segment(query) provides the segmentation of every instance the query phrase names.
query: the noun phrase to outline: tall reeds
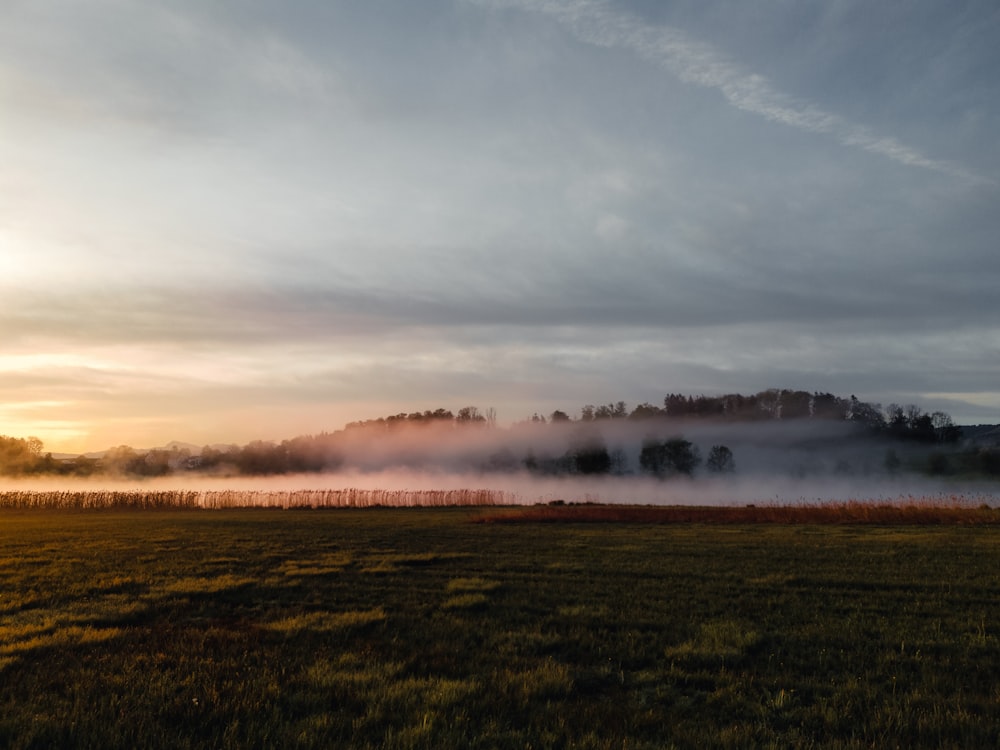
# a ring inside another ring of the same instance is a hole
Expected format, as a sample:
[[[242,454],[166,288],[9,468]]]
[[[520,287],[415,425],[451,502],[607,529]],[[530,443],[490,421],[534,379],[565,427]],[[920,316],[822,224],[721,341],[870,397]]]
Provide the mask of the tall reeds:
[[[0,509],[178,509],[193,508],[216,509],[254,508],[333,508],[410,507],[489,506],[514,504],[518,499],[511,492],[488,489],[428,490],[346,489],[276,491],[272,490],[148,490],[0,491]]]

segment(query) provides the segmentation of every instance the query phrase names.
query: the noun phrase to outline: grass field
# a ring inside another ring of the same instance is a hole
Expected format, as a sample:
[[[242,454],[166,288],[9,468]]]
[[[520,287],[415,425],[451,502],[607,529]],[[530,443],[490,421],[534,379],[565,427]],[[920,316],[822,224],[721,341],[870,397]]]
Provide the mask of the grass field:
[[[0,748],[416,748],[999,747],[1000,737],[1000,530],[991,525],[765,523],[643,522],[635,518],[520,519],[521,523],[473,523],[499,511],[470,508],[445,509],[4,511],[0,516]]]

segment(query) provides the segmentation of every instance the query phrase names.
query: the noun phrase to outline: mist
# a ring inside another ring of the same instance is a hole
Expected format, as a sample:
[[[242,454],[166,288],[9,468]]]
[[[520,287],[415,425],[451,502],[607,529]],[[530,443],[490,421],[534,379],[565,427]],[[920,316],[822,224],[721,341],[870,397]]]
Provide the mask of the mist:
[[[916,470],[936,447],[878,437],[844,420],[798,419],[746,422],[655,418],[519,423],[506,428],[480,423],[367,423],[330,434],[276,443],[261,442],[227,453],[215,449],[215,461],[154,478],[107,472],[88,477],[0,478],[0,491],[156,490],[278,492],[302,490],[348,490],[412,491],[485,490],[500,493],[510,503],[616,503],[666,505],[727,505],[809,503],[848,501],[896,502],[916,498],[926,501],[997,504],[1000,488],[998,482],[925,476]],[[675,471],[657,478],[639,464],[644,443],[676,439],[686,440],[699,460],[691,475]],[[238,465],[242,451],[283,451],[316,461],[309,472],[249,474]],[[725,471],[711,471],[704,460],[717,445],[729,448],[733,462]],[[589,474],[577,459],[581,451],[604,451],[610,463]]]
[[[542,467],[536,473],[560,473],[558,462],[584,447],[606,447],[613,459],[612,474],[629,476],[642,474],[639,459],[644,441],[680,438],[690,441],[700,458],[705,460],[713,446],[724,445],[732,451],[736,473],[741,477],[779,476],[788,478],[862,476],[869,478],[896,473],[886,466],[886,455],[891,450],[904,462],[926,453],[928,448],[871,437],[851,422],[826,420],[793,420],[744,423],[667,419],[632,420],[614,419],[585,422],[521,423],[507,428],[443,425],[396,425],[390,428],[347,430],[333,434],[331,446],[341,471],[377,472],[400,468],[449,473],[509,473],[525,469],[530,460]],[[704,463],[695,475],[706,476]]]
[[[219,477],[175,476],[141,480],[120,478],[41,478],[0,480],[0,491],[69,492],[87,491],[174,490],[213,492],[228,490],[254,492],[292,492],[300,490],[338,490],[345,489],[399,491],[486,490],[501,492],[511,504],[527,505],[551,502],[707,506],[812,504],[851,501],[882,503],[922,502],[1000,506],[1000,483],[934,480],[912,476],[891,479],[883,477],[831,477],[806,479],[764,475],[662,480],[641,476],[567,477],[541,477],[524,472],[498,473],[414,470],[401,468],[364,472],[313,473],[264,477]]]

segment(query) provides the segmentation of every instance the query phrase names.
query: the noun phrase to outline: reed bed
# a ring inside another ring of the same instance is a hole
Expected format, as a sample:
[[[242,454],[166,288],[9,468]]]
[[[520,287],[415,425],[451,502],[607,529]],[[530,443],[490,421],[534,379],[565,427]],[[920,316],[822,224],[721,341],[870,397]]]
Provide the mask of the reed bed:
[[[429,490],[345,489],[275,491],[271,490],[161,490],[13,491],[0,491],[0,509],[64,509],[68,510],[107,509],[218,509],[263,508],[289,509],[330,508],[491,506],[514,504],[518,500],[514,494],[499,490],[485,489]]]
[[[959,524],[1000,524],[1000,508],[995,507],[995,498],[960,495],[928,497],[906,496],[887,500],[883,498],[850,500],[717,506],[677,505],[670,506],[611,504],[594,501],[567,504],[560,501],[529,506],[516,493],[494,489],[413,490],[344,488],[338,489],[266,490],[39,490],[0,491],[0,509],[100,510],[105,509],[160,510],[183,509],[297,509],[405,507],[491,507],[497,510],[477,518],[479,523],[568,523],[577,522],[751,524],[769,523],[954,525]]]

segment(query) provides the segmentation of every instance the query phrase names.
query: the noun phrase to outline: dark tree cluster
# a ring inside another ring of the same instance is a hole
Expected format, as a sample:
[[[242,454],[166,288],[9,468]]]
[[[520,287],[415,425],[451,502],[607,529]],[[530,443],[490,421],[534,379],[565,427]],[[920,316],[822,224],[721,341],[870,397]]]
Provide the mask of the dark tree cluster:
[[[664,399],[664,405],[660,415],[672,418],[712,418],[724,421],[748,421],[806,419],[845,419],[849,402],[828,393],[811,393],[804,391],[769,389],[752,395],[728,394],[717,396],[687,396],[680,394],[668,394]],[[642,413],[642,417],[654,416],[647,407]]]
[[[346,430],[366,430],[389,429],[405,425],[454,424],[456,417],[450,410],[439,408],[433,411],[427,410],[423,412],[401,413],[386,417],[350,422],[345,425]]]
[[[11,476],[18,476],[45,473],[47,463],[51,461],[51,457],[45,458],[41,453],[43,446],[42,442],[33,436],[26,439],[3,436],[0,436],[0,474]]]
[[[36,437],[20,438],[0,436],[0,476],[22,477],[37,475],[48,475],[86,477],[99,471],[98,460],[81,455],[69,461],[63,461],[53,458],[52,453],[43,453],[43,442]]]
[[[597,407],[588,404],[581,409],[579,422],[590,422],[613,419],[646,420],[693,420],[709,419],[721,422],[743,422],[807,420],[848,421],[871,433],[896,439],[925,443],[954,443],[961,437],[961,431],[946,413],[938,411],[928,414],[913,404],[903,407],[891,403],[884,411],[881,405],[861,401],[852,395],[848,400],[829,393],[799,391],[786,389],[769,389],[752,395],[728,394],[717,396],[695,396],[671,393],[664,397],[662,407],[643,402],[629,412],[624,400]],[[552,422],[558,414],[568,420],[564,411],[553,412]],[[546,422],[544,417],[535,416],[532,421]]]
[[[571,435],[567,450],[561,455],[539,456],[530,450],[520,463],[521,467],[534,474],[549,476],[579,475],[586,476],[614,474],[619,475],[629,472],[629,458],[621,447],[609,449],[600,431],[595,426],[589,425]],[[678,436],[663,440],[650,436],[644,440],[637,460],[642,472],[663,479],[675,477],[693,477],[702,463],[700,451],[692,442]],[[723,474],[736,470],[732,451],[724,445],[714,445],[704,468],[711,473]],[[511,453],[506,450],[491,457],[485,468],[495,468],[500,465],[499,456],[505,457],[504,465],[510,466]]]
[[[953,424],[949,415],[939,411],[930,414],[922,412],[920,408],[914,405],[904,407],[891,403],[885,410],[885,422],[881,429],[892,438],[900,440],[927,443],[948,443],[958,441],[962,430]]]
[[[624,401],[617,402],[599,406],[587,405],[581,409],[581,414],[580,421],[587,422],[616,419],[626,419],[629,415]]]
[[[490,407],[483,412],[476,406],[461,407],[456,415],[450,410],[441,408],[421,412],[403,413],[373,419],[350,422],[345,425],[345,430],[367,430],[371,431],[388,430],[403,426],[449,425],[454,426],[488,426],[492,427],[496,425],[496,410]]]
[[[664,397],[662,406],[643,402],[630,411],[623,400],[599,406],[588,404],[581,408],[579,421],[586,422],[615,419],[643,420],[656,419],[715,419],[721,421],[756,421],[780,419],[847,419],[850,411],[851,401],[826,393],[771,389],[751,395],[729,394],[717,396],[695,396],[671,393]],[[556,411],[550,421],[556,421],[556,415],[569,419],[565,412]],[[545,418],[535,414],[531,421],[546,422]]]
[[[643,471],[661,478],[676,476],[692,477],[702,461],[699,449],[692,443],[682,437],[674,437],[663,441],[653,438],[647,438],[643,443],[639,459],[640,466]],[[704,466],[711,474],[727,474],[735,471],[735,462],[732,450],[724,445],[713,445]]]
[[[700,454],[696,446],[681,437],[675,437],[663,441],[653,438],[647,438],[643,443],[639,460],[640,466],[644,471],[661,478],[682,475],[691,477],[701,462]]]
[[[577,473],[585,475],[604,474],[610,473],[612,469],[612,457],[602,437],[597,433],[589,433],[580,436],[574,440],[567,455],[569,459],[569,465]]]
[[[337,434],[322,433],[314,436],[301,436],[278,443],[259,440],[251,442],[241,448],[234,446],[223,448],[205,447],[200,455],[191,459],[190,467],[206,471],[236,472],[249,475],[264,475],[318,472],[336,469],[341,463]]]
[[[706,462],[706,467],[711,473],[718,474],[723,474],[735,472],[735,462],[732,450],[724,445],[713,445]]]
[[[155,477],[169,475],[175,471],[188,468],[190,454],[187,450],[173,449],[155,449],[144,452],[140,452],[127,445],[122,445],[107,451],[96,465],[105,473],[117,475],[129,475],[143,477]]]

